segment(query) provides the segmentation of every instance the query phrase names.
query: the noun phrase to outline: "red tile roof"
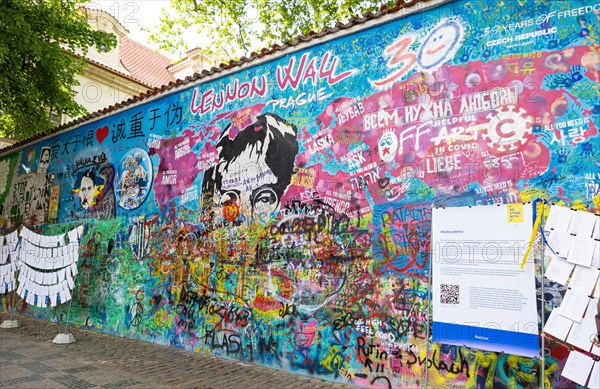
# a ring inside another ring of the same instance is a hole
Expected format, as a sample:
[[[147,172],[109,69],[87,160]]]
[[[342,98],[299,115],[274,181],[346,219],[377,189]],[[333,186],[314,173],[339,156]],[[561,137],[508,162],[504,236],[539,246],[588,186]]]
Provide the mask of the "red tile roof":
[[[121,77],[128,79],[142,85],[148,86],[146,83],[141,80],[130,75],[124,73],[106,65],[102,63],[92,59],[87,56],[83,58],[89,63],[109,71],[117,74]],[[81,56],[77,54],[72,54],[77,57],[81,57]]]
[[[172,63],[171,59],[161,54],[155,52],[151,49],[127,37],[122,37],[120,44],[119,55],[121,63],[131,73],[131,77],[139,80],[153,88],[165,85],[176,80],[166,68]]]
[[[96,118],[110,113],[118,109],[126,107],[132,104],[158,94],[203,78],[232,69],[268,56],[288,48],[333,34],[383,17],[398,12],[403,9],[410,8],[420,3],[434,2],[434,0],[397,0],[395,7],[381,6],[378,12],[367,11],[360,17],[353,17],[346,23],[337,22],[334,27],[325,27],[318,33],[312,31],[305,35],[300,35],[293,40],[286,40],[280,45],[274,44],[269,48],[264,48],[257,52],[251,52],[250,58],[243,56],[237,61],[232,60],[228,63],[221,63],[218,68],[214,67],[209,70],[204,70],[200,73],[196,73],[183,79],[172,79],[172,80],[124,101],[89,114],[72,120],[72,121],[53,128],[49,134],[39,134],[23,140],[1,150],[0,155],[30,143],[50,136],[57,132],[64,130],[72,126],[90,121]]]

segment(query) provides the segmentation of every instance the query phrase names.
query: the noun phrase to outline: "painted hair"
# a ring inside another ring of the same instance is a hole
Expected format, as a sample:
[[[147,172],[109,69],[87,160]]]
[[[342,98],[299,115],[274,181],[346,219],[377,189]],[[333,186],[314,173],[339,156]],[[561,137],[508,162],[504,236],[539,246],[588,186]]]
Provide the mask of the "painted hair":
[[[91,179],[95,186],[96,185],[100,185],[104,184],[104,179],[96,176],[96,173],[94,168],[89,168],[91,169],[86,170],[83,174],[79,175],[76,181],[74,187],[76,191],[81,185],[81,180],[82,182],[83,178],[87,178]]]
[[[276,114],[270,113],[258,116],[256,121],[242,130],[231,140],[230,135],[230,126],[225,129],[217,145],[219,153],[219,165],[209,168],[205,173],[202,186],[203,193],[212,194],[215,189],[222,189],[222,178],[221,169],[225,169],[249,147],[256,155],[264,156],[266,164],[277,178],[277,184],[272,188],[280,199],[291,181],[296,156],[299,150],[296,139],[297,129],[294,125],[287,122]]]

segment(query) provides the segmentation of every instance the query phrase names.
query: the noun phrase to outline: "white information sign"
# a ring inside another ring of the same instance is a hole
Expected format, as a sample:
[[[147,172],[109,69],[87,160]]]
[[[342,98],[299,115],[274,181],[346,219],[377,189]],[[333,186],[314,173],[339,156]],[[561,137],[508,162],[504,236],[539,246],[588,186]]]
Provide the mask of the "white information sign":
[[[532,257],[528,258],[522,270],[521,264],[531,236],[533,227],[532,213],[534,208],[529,204],[507,204],[509,205],[447,208],[435,208],[432,215],[432,251],[433,341],[531,357],[539,356],[539,346],[535,283],[535,269]]]

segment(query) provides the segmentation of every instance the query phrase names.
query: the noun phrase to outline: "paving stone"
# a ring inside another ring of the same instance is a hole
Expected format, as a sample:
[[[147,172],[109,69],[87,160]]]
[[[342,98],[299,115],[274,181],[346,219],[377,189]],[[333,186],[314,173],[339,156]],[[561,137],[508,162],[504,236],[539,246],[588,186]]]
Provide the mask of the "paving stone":
[[[34,382],[38,381],[44,378],[39,375],[35,374],[35,375],[26,376],[24,377],[16,378],[5,380],[0,381],[0,387],[4,388],[7,387],[13,387],[18,386],[22,384],[30,384]]]
[[[108,384],[102,385],[103,388],[112,389],[117,389],[126,388],[135,385],[141,384],[141,382],[133,379],[125,379],[127,380],[123,380],[116,382]]]
[[[58,345],[50,343],[55,334],[65,330],[63,326],[24,316],[19,316],[21,327],[17,329],[0,329],[0,388],[63,388],[82,389],[101,387],[109,389],[132,388],[146,389],[175,388],[239,389],[266,388],[284,389],[321,388],[347,388],[351,386],[255,365],[248,362],[234,361],[213,356],[100,333],[78,328],[68,328],[78,341],[74,344]],[[7,316],[0,312],[0,321]]]
[[[56,371],[56,369],[52,367],[46,365],[40,362],[33,362],[29,363],[24,363],[20,364],[20,366],[32,371],[32,372],[37,373],[45,373],[52,372]]]
[[[45,361],[51,359],[59,359],[64,357],[64,355],[63,354],[55,353],[53,354],[43,355],[37,356],[32,359],[37,360],[43,360]]]
[[[84,366],[66,369],[62,370],[65,372],[71,374],[80,373],[84,372],[87,373],[94,370],[97,370],[98,368],[94,366],[90,365],[88,366]]]
[[[26,357],[13,351],[7,350],[2,349],[2,351],[1,358],[4,360],[8,360],[13,361],[21,359],[25,359]]]
[[[64,376],[54,377],[51,379],[58,382],[68,388],[73,389],[85,389],[97,386],[93,384],[72,375],[62,375]]]

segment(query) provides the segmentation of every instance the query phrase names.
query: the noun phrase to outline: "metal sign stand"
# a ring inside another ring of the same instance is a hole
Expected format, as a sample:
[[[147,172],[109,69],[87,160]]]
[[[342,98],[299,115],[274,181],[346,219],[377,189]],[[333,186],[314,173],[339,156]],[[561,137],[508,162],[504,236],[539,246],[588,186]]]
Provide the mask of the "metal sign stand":
[[[18,320],[14,319],[14,295],[16,294],[16,290],[13,290],[12,293],[11,300],[11,304],[10,319],[8,319],[4,321],[0,324],[0,328],[5,329],[18,328],[19,324]]]
[[[73,297],[72,297],[69,304],[69,307],[66,319],[65,325],[65,329],[64,333],[60,333],[56,335],[54,339],[53,338],[52,343],[57,344],[66,344],[75,343],[76,341],[73,335],[74,334],[68,333],[68,327],[70,314],[72,303]]]
[[[70,333],[68,331],[69,322],[71,309],[74,296],[72,294],[70,300],[65,325],[65,329],[64,333],[58,333],[52,341],[52,343],[57,344],[68,344],[76,342],[75,337]],[[75,259],[75,263],[78,263],[79,258]],[[78,237],[78,241],[81,241],[81,237]],[[69,235],[69,244],[70,242],[71,237]],[[75,275],[73,281],[75,283]],[[76,288],[73,288],[73,292],[74,290]]]
[[[14,297],[17,292],[16,291],[16,286],[12,291],[11,302],[11,306],[10,317],[11,318],[4,321],[0,324],[0,328],[5,329],[19,328],[19,324],[18,320],[14,319]],[[15,274],[15,284],[18,277]],[[14,259],[11,254],[11,261],[14,261]],[[20,241],[17,241],[17,246],[19,245]]]

